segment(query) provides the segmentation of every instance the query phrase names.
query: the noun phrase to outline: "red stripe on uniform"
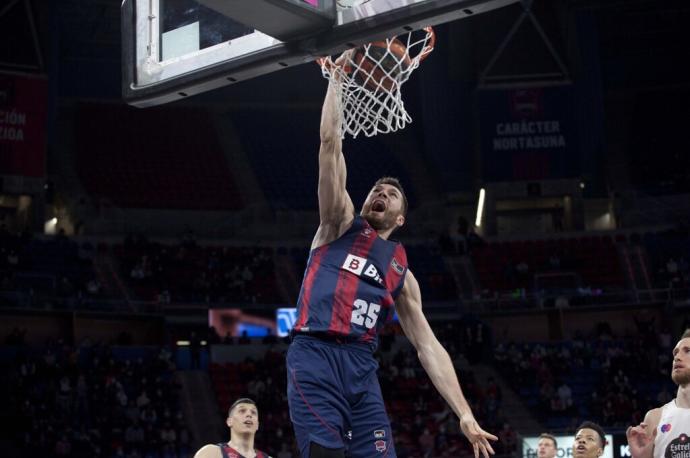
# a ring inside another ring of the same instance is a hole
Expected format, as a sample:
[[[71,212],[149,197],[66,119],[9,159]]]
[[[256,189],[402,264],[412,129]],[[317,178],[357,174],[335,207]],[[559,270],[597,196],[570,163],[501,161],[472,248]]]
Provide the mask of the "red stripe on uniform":
[[[397,272],[393,267],[393,260],[396,260],[400,266],[405,267],[407,266],[407,260],[405,251],[403,245],[398,244],[393,252],[393,256],[384,277],[384,284],[388,293],[381,305],[382,307],[389,308],[394,305],[394,301],[392,294],[401,284],[404,279],[405,269],[402,275]],[[368,342],[372,341],[377,332],[378,326],[376,326],[366,332],[362,339],[363,341]],[[388,318],[392,320],[392,315]]]
[[[334,296],[333,310],[333,314],[329,328],[329,332],[333,332],[337,334],[348,335],[350,332],[350,328],[353,305],[360,281],[359,276],[341,268]],[[365,222],[348,252],[350,254],[361,257],[366,259],[374,242],[377,238],[376,232],[372,230],[366,236],[362,233],[369,225]]]
[[[298,330],[306,324],[308,317],[309,305],[315,278],[321,264],[321,261],[323,257],[328,250],[329,245],[325,245],[316,249],[312,254],[312,258],[306,275],[304,281],[304,287],[303,294],[301,299],[299,316],[295,324],[294,329]]]

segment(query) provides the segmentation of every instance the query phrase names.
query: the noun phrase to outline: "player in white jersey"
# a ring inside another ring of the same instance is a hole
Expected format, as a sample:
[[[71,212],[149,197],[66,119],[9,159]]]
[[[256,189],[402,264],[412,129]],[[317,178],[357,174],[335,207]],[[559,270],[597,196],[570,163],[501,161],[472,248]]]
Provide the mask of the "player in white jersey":
[[[690,458],[690,329],[687,329],[673,350],[672,380],[679,386],[675,399],[664,405],[649,411],[640,425],[628,428],[627,437],[632,458]]]

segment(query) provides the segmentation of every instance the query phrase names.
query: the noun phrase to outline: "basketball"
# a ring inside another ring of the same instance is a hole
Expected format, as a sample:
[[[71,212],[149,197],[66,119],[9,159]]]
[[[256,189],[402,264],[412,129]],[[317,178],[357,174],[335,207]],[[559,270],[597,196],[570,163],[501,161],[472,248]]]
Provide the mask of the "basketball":
[[[356,48],[352,56],[354,79],[360,85],[374,91],[381,87],[389,91],[400,82],[401,77],[411,64],[405,45],[398,38],[387,41],[378,41]]]

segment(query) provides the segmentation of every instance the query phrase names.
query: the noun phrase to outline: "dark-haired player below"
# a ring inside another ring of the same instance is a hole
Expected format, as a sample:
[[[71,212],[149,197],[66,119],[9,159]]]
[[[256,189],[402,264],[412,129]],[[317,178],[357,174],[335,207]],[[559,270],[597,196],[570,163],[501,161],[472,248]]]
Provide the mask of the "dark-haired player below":
[[[193,458],[271,458],[266,453],[254,449],[254,439],[259,426],[258,410],[254,401],[248,398],[240,398],[233,403],[228,412],[226,423],[230,430],[230,441],[225,443],[211,444],[207,444],[197,451]]]
[[[650,410],[645,416],[643,422],[636,426],[628,428],[627,433],[628,444],[633,458],[641,458],[684,457],[690,456],[690,329],[687,328],[673,350],[673,358],[671,378],[678,387],[675,399],[660,407]]]
[[[345,456],[345,449],[349,458],[396,457],[390,426],[376,372],[378,365],[373,356],[380,328],[393,316],[395,306],[403,330],[415,348],[421,363],[432,382],[459,418],[461,430],[472,444],[475,456],[494,454],[490,441],[497,439],[479,426],[463,394],[450,357],[434,335],[423,313],[420,287],[408,267],[405,251],[401,244],[389,239],[392,233],[406,222],[407,200],[398,179],[387,177],[378,180],[371,189],[358,215],[346,188],[346,163],[342,151],[340,102],[332,81],[325,97],[321,118],[318,189],[320,224],[314,237],[298,302],[297,320],[292,332],[293,340],[287,353],[288,399],[292,421],[302,458],[336,458]]]
[[[572,454],[573,458],[598,458],[603,455],[606,444],[606,440],[604,431],[598,424],[589,421],[585,421],[577,428],[572,449]]]

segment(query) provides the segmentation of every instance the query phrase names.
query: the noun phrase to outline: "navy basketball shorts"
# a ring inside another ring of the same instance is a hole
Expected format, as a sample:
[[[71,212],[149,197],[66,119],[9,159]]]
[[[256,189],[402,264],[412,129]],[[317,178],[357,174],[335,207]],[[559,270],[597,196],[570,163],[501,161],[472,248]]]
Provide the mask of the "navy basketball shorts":
[[[296,336],[287,351],[287,385],[289,410],[302,458],[309,458],[310,443],[314,442],[326,448],[346,448],[346,455],[351,458],[396,457],[389,420],[385,408],[377,375],[378,364],[372,355],[370,347],[355,343],[342,344],[307,336]]]

